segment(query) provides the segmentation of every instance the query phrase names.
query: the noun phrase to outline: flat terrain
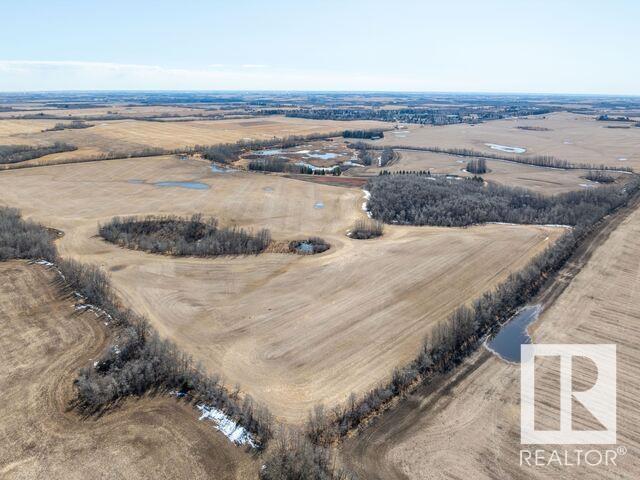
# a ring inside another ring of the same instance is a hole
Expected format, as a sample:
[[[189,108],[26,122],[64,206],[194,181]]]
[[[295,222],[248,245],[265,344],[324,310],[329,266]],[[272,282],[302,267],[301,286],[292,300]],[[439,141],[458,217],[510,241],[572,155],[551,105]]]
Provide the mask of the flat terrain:
[[[52,127],[61,120],[0,120],[0,144],[48,145],[57,141],[69,143],[78,147],[77,151],[58,154],[23,163],[30,164],[41,164],[61,158],[86,158],[102,153],[120,153],[125,154],[151,148],[173,149],[197,145],[207,145],[249,139],[267,139],[292,135],[303,135],[334,132],[346,129],[363,129],[390,126],[386,123],[366,121],[347,122],[343,121],[315,120],[270,116],[266,117],[231,120],[201,120],[185,122],[153,122],[141,120],[126,120],[92,121],[93,127],[82,129],[70,129],[48,132],[41,131]]]
[[[584,178],[588,170],[564,170],[545,168],[497,160],[487,159],[487,165],[490,171],[481,176],[486,180],[510,186],[526,188],[543,194],[555,194],[569,191],[595,187],[599,185]],[[396,150],[400,157],[398,161],[382,169],[394,172],[405,170],[429,170],[433,174],[449,174],[461,176],[472,176],[464,171],[469,159],[450,155],[427,152],[406,150]],[[355,173],[372,174],[377,175],[380,169],[371,167],[364,169],[357,169]],[[612,173],[613,176],[619,176],[623,181],[628,175]]]
[[[194,408],[171,399],[158,397],[126,401],[116,409],[98,418],[82,418],[75,412],[69,410],[69,402],[73,398],[72,383],[78,368],[87,365],[106,346],[106,334],[100,320],[91,312],[75,313],[71,299],[61,299],[54,285],[55,275],[44,267],[13,261],[0,263],[0,347],[2,354],[0,361],[0,431],[0,479],[101,479],[148,478],[239,479],[256,478],[259,465],[251,456],[232,444],[208,422],[199,422]]]
[[[394,367],[412,358],[433,322],[441,320],[458,305],[472,299],[506,277],[556,238],[562,230],[544,227],[493,225],[463,229],[390,227],[382,238],[370,241],[351,240],[344,235],[355,219],[361,217],[362,191],[266,175],[240,172],[220,174],[212,173],[207,162],[159,157],[14,170],[0,174],[2,202],[22,209],[24,215],[66,232],[59,244],[61,255],[100,265],[112,275],[114,285],[125,302],[148,317],[161,334],[171,338],[213,372],[220,372],[230,386],[237,384],[285,421],[299,423],[313,406],[322,401],[329,407],[345,400],[352,391],[362,392],[387,377]],[[310,257],[282,254],[206,259],[159,256],[119,248],[96,237],[97,224],[117,215],[173,213],[188,214],[198,212],[217,216],[222,224],[271,229],[275,238],[283,241],[319,234],[333,246],[327,253]],[[205,190],[154,186],[154,181],[197,181],[210,188]]]
[[[510,119],[491,121],[476,125],[466,124],[443,126],[420,126],[410,125],[407,130],[396,133],[386,133],[384,138],[375,142],[376,144],[438,147],[447,148],[467,148],[489,153],[510,154],[489,148],[486,143],[525,148],[526,152],[519,155],[551,155],[571,162],[580,163],[606,164],[612,166],[628,166],[640,171],[640,154],[637,147],[640,142],[640,128],[619,129],[607,128],[613,122],[598,122],[591,116],[561,112],[538,117]],[[517,126],[538,127],[548,129],[544,131],[522,130]]]
[[[396,410],[390,412],[360,437],[349,441],[346,447],[348,457],[365,478],[406,479],[448,478],[501,479],[558,478],[568,479],[637,478],[640,472],[639,386],[637,380],[640,373],[640,353],[637,347],[640,337],[640,210],[635,210],[592,252],[588,263],[534,324],[532,334],[534,343],[600,343],[617,345],[617,378],[618,444],[627,448],[627,454],[617,459],[618,467],[519,467],[520,438],[519,365],[505,363],[484,349],[432,390],[413,395]],[[553,408],[557,403],[558,389],[553,377],[542,375],[536,390],[542,408]],[[593,371],[581,366],[573,380],[578,390],[587,389],[594,380]],[[578,407],[574,412],[577,425],[593,425],[589,414]],[[543,416],[538,428],[552,428],[552,416]],[[547,451],[556,448],[592,448],[588,446],[546,446]],[[553,364],[542,362],[548,373],[554,370]]]

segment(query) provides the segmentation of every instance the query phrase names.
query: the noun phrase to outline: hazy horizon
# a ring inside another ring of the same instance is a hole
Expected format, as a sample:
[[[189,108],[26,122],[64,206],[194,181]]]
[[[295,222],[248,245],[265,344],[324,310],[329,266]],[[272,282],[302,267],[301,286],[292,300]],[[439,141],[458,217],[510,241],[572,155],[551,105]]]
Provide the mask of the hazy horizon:
[[[55,3],[33,0],[3,6],[4,25],[0,35],[0,92],[95,91],[216,91],[383,92],[640,96],[640,64],[635,61],[630,35],[640,18],[640,2],[619,0],[605,3],[590,1],[551,2],[461,1],[446,2],[389,2],[373,1],[299,3],[291,1],[262,2],[248,1],[235,3],[188,1],[177,4],[168,1],[127,3],[121,0],[95,5],[73,0]]]

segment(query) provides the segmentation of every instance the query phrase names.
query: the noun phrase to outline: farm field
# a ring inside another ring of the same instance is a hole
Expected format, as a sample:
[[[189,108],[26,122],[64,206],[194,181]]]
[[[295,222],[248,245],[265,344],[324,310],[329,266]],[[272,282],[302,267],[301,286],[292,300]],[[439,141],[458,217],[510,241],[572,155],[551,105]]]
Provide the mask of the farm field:
[[[346,450],[353,467],[367,478],[406,479],[469,478],[494,479],[565,478],[569,479],[636,478],[640,471],[638,412],[638,383],[640,356],[638,352],[640,308],[640,260],[637,254],[640,244],[640,210],[635,208],[593,253],[588,262],[559,296],[541,315],[530,330],[534,343],[617,344],[617,444],[625,447],[627,453],[617,459],[617,467],[608,466],[534,467],[519,467],[520,435],[520,366],[505,362],[483,349],[432,390],[413,395],[397,410],[390,412],[358,438],[348,441]],[[557,403],[558,387],[553,378],[543,375],[536,389],[536,403],[554,408]],[[580,390],[586,389],[594,381],[593,370],[580,365],[574,372],[574,384]],[[593,419],[584,409],[574,409],[574,423],[593,429]],[[540,367],[552,373],[558,364],[547,360]],[[548,417],[537,428],[557,428]],[[588,451],[590,445],[578,446]],[[568,449],[573,446],[554,446]]]
[[[409,126],[406,130],[385,134],[384,138],[374,143],[382,145],[426,146],[448,148],[466,148],[496,154],[509,154],[491,148],[485,143],[514,147],[526,148],[526,152],[519,155],[548,155],[572,162],[578,163],[603,164],[611,166],[628,166],[640,171],[640,154],[637,149],[640,138],[640,128],[631,127],[627,129],[607,128],[611,122],[599,122],[592,116],[561,112],[541,116],[490,121],[476,125],[464,124],[441,126]],[[549,129],[541,131],[518,129],[523,126]]]
[[[44,164],[48,161],[64,158],[86,158],[102,153],[120,153],[124,155],[147,148],[175,149],[197,145],[207,145],[230,142],[235,142],[239,140],[280,138],[292,135],[305,135],[319,133],[326,133],[355,128],[366,129],[370,128],[389,127],[387,123],[367,121],[352,122],[325,120],[312,120],[273,116],[269,117],[229,120],[201,120],[185,122],[152,122],[140,120],[119,120],[87,122],[95,125],[85,129],[71,129],[47,132],[41,130],[52,127],[60,120],[0,120],[0,145],[22,144],[31,145],[47,145],[57,142],[64,142],[77,146],[79,150],[39,158],[22,164]]]
[[[350,240],[344,233],[361,216],[362,191],[284,178],[279,176],[247,173],[213,173],[207,162],[169,156],[44,167],[4,172],[0,176],[3,203],[22,209],[23,215],[65,232],[58,245],[62,255],[98,265],[110,272],[115,287],[126,304],[146,315],[162,335],[170,338],[211,371],[221,373],[229,386],[237,385],[260,402],[265,403],[281,421],[300,424],[314,405],[321,402],[329,407],[345,400],[351,392],[362,392],[386,378],[394,367],[412,358],[432,324],[501,281],[556,238],[563,229],[529,226],[490,225],[463,229],[389,226],[383,238],[369,241]],[[269,228],[276,240],[291,240],[319,234],[333,246],[325,253],[311,257],[268,253],[253,257],[195,258],[172,258],[118,248],[96,237],[98,223],[117,215],[150,214],[189,214],[197,212],[216,216],[223,225],[233,224],[251,228]],[[163,181],[195,182],[206,186],[200,189],[154,186]]]
[[[73,381],[79,368],[88,364],[105,347],[107,334],[100,320],[91,312],[80,313],[74,310],[72,299],[61,298],[55,286],[55,274],[44,267],[17,261],[0,263],[0,346],[3,353],[0,363],[0,401],[3,406],[0,412],[0,436],[3,440],[3,447],[0,451],[0,478],[5,479],[43,478],[51,479],[122,478],[148,478],[241,479],[256,478],[259,465],[253,457],[231,443],[207,421],[198,422],[197,411],[192,407],[166,397],[150,397],[122,402],[118,407],[99,417],[84,418],[70,408],[70,401],[74,398]]]
[[[584,178],[589,170],[565,170],[546,168],[490,159],[486,159],[490,172],[480,175],[486,180],[509,186],[526,188],[540,193],[549,194],[561,193],[573,190],[595,187],[599,185]],[[382,169],[393,172],[408,170],[428,170],[436,174],[448,174],[466,177],[473,175],[464,171],[469,159],[450,155],[429,152],[405,150],[396,150],[400,157],[398,161]],[[376,167],[368,167],[364,169],[356,169],[356,173],[376,175],[381,169]],[[620,173],[619,180],[623,180],[628,176]]]

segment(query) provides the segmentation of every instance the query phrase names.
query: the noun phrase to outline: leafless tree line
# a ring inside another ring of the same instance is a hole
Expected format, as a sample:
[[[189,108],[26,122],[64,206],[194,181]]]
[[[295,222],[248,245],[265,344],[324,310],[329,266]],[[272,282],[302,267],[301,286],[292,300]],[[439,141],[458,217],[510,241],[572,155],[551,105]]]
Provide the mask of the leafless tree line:
[[[74,120],[69,123],[59,122],[55,124],[52,128],[42,130],[42,132],[57,131],[68,129],[84,129],[89,128],[94,126],[94,124],[87,123],[83,121],[79,120]]]
[[[8,164],[17,163],[56,153],[78,150],[76,146],[60,142],[57,142],[52,145],[46,146],[10,145],[0,145],[0,164]]]
[[[444,226],[464,226],[488,222],[576,225],[582,223],[591,223],[627,201],[631,191],[637,188],[640,179],[636,176],[626,183],[626,189],[607,186],[564,193],[553,196],[537,194],[526,189],[509,187],[490,183],[486,186],[480,177],[466,178],[447,178],[419,175],[381,175],[371,180],[366,188],[371,192],[368,208],[374,218],[389,223]]]
[[[204,256],[257,254],[265,250],[271,242],[270,230],[262,229],[255,233],[236,227],[219,227],[216,218],[205,219],[202,214],[195,214],[190,217],[168,216],[154,216],[121,218],[116,217],[106,224],[99,226],[99,234],[107,241],[129,248],[142,250],[153,253],[164,253],[181,256]]]

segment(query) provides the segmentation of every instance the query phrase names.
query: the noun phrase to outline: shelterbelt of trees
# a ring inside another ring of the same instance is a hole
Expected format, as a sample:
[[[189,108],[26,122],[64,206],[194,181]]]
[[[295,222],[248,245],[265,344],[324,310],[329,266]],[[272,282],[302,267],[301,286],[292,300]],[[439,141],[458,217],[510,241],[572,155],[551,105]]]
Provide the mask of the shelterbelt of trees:
[[[180,256],[192,256],[243,255],[257,254],[265,250],[271,241],[271,235],[268,229],[262,229],[255,234],[238,227],[219,227],[216,218],[204,218],[202,214],[195,214],[190,217],[164,216],[131,217],[124,218],[116,217],[107,223],[99,227],[99,234],[107,241],[129,248],[155,253],[164,253]]]
[[[0,145],[0,164],[9,164],[21,162],[52,154],[77,150],[77,147],[66,143],[57,142],[52,145],[46,146],[10,145]]]
[[[389,223],[459,227],[488,222],[499,222],[529,224],[550,224],[575,225],[582,223],[590,223],[595,219],[601,217],[625,201],[630,191],[637,188],[640,177],[635,177],[622,187],[607,186],[564,193],[553,196],[546,196],[524,189],[498,185],[491,183],[485,185],[481,177],[461,178],[447,178],[408,174],[404,175],[382,175],[369,182],[367,189],[371,192],[368,208],[374,218]]]

